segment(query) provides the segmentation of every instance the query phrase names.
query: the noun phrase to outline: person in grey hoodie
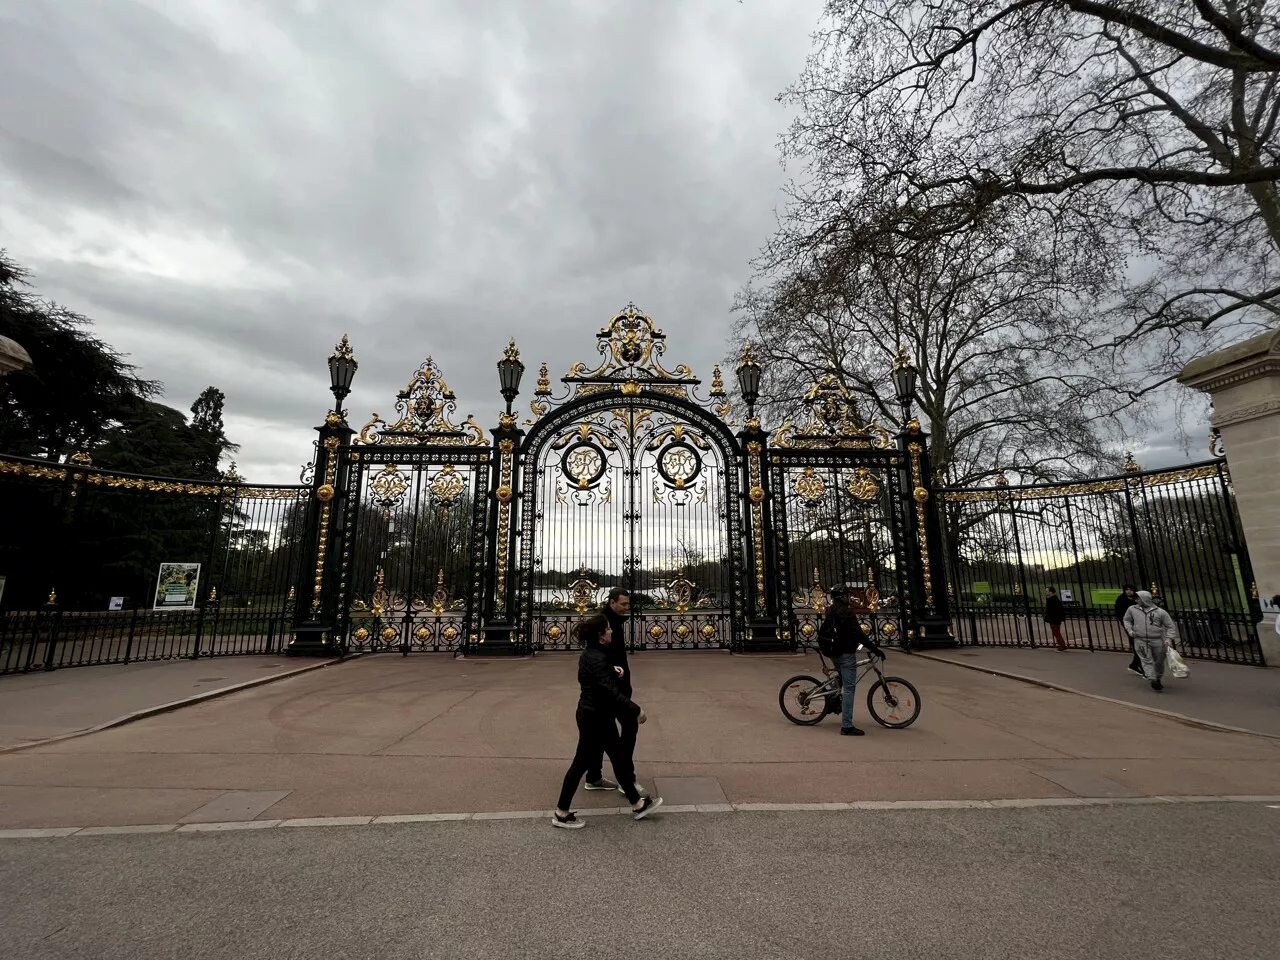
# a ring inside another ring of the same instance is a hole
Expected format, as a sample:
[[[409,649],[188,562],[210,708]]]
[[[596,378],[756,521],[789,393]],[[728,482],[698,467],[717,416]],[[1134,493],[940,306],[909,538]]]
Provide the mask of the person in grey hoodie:
[[[1149,591],[1137,591],[1137,603],[1125,612],[1123,623],[1125,630],[1134,642],[1134,649],[1141,663],[1144,675],[1155,691],[1163,690],[1162,680],[1166,663],[1166,643],[1175,639],[1177,634],[1176,627],[1169,613],[1155,604],[1153,596]]]

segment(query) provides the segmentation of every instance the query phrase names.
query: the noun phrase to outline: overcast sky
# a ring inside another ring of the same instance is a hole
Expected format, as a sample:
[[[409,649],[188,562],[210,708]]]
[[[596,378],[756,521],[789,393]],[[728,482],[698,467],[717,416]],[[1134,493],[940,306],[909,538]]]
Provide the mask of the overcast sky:
[[[500,404],[494,364],[514,335],[529,366],[526,395],[543,359],[557,378],[577,359],[591,359],[598,327],[631,299],[668,333],[671,360],[687,362],[706,380],[725,350],[730,303],[772,227],[783,176],[775,147],[788,115],[773,97],[800,72],[821,6],[818,0],[523,0],[498,4],[425,0],[0,0],[0,246],[33,271],[39,291],[97,319],[100,334],[166,387],[165,402],[184,410],[209,382],[226,391],[228,432],[241,445],[240,470],[254,481],[295,481],[330,397],[325,359],[343,332],[349,332],[361,365],[348,407],[357,427],[374,411],[389,415],[395,395],[428,353],[438,361],[464,412],[493,427]]]
[[[819,0],[525,0],[503,3],[419,0],[0,0],[0,246],[33,271],[38,291],[96,319],[100,334],[166,387],[165,402],[184,410],[207,383],[226,391],[228,434],[241,444],[240,471],[255,482],[295,482],[328,403],[326,358],[341,333],[349,332],[361,365],[348,406],[354,426],[392,410],[394,397],[426,354],[434,355],[466,412],[490,428],[500,407],[494,365],[509,337],[516,336],[528,365],[523,407],[542,359],[558,378],[575,360],[591,358],[599,326],[630,300],[653,315],[669,336],[669,360],[689,363],[705,380],[726,350],[731,298],[749,276],[748,261],[772,231],[783,178],[775,144],[789,117],[773,97],[800,73],[821,5]],[[1143,459],[1148,466],[1187,458],[1171,449]]]

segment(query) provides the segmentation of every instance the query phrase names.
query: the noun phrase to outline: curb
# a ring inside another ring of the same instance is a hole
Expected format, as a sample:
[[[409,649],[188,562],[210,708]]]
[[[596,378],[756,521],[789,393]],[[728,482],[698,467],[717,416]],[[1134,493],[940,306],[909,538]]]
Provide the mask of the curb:
[[[319,663],[297,668],[284,672],[243,682],[152,707],[144,708],[85,729],[35,741],[0,748],[0,754],[12,753],[81,737],[113,728],[255,687],[271,683],[360,658],[363,654],[354,654],[344,658],[327,660]]]
[[[873,812],[884,813],[907,811],[1044,809],[1053,808],[1090,808],[1141,805],[1254,804],[1280,810],[1280,796],[1248,795],[1196,796],[1157,795],[1141,797],[1064,797],[978,800],[958,799],[816,803],[748,803],[662,806],[662,814],[712,814]],[[385,825],[435,824],[549,819],[550,809],[519,811],[314,817],[307,818],[131,825],[0,829],[0,840],[53,839],[152,834],[177,834],[182,835],[327,827],[373,827]],[[631,810],[626,807],[577,810],[579,817],[625,816]]]
[[[1280,735],[1276,735],[1187,716],[1176,712],[1092,693],[1041,679],[983,666],[965,663],[934,655],[918,652],[915,656],[925,659],[1049,689],[1120,706],[1168,719],[1190,726],[1221,732],[1240,734],[1280,741]]]

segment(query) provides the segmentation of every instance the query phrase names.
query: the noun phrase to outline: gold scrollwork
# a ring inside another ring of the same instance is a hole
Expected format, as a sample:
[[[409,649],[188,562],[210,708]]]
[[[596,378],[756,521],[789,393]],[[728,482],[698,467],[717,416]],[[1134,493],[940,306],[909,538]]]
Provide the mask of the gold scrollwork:
[[[875,499],[880,494],[880,487],[868,468],[860,467],[855,470],[854,477],[848,481],[846,487],[851,495],[860,500],[867,501]]]
[[[320,486],[316,492],[316,499],[323,503],[327,503],[333,499],[335,495],[335,489],[331,484],[325,483]]]
[[[917,442],[910,442],[908,446],[917,516],[918,536],[924,585],[926,607],[932,607],[933,601],[931,563],[928,547],[928,538],[927,515],[925,505],[928,498],[928,491],[923,487],[921,464],[921,457],[923,453],[923,446]]]
[[[948,490],[940,492],[940,498],[948,502],[985,502],[999,500],[1024,501],[1123,492],[1127,486],[1157,487],[1197,480],[1212,479],[1219,475],[1219,468],[1216,464],[1197,467],[1184,468],[1145,475],[1141,477],[1120,477],[1070,483],[1010,488],[1006,479],[1002,484],[1003,472],[998,476],[995,487],[969,490]]]
[[[827,486],[825,480],[818,474],[812,466],[804,467],[802,474],[796,478],[793,484],[793,490],[811,506],[815,505],[824,496]]]
[[[654,323],[652,318],[642,313],[632,303],[612,318],[597,336],[598,352],[605,358],[597,368],[590,369],[582,362],[574,363],[566,377],[567,380],[599,380],[622,374],[634,375],[644,373],[671,381],[693,381],[692,371],[684,363],[668,371],[659,360],[666,350],[665,335]]]
[[[446,464],[432,480],[429,487],[432,499],[438,505],[447,509],[465,492],[466,483],[463,477],[452,464]]]
[[[400,418],[390,427],[376,412],[359,432],[355,442],[364,445],[386,444],[391,445],[434,444],[484,446],[488,443],[482,430],[471,415],[459,426],[451,422],[457,406],[455,394],[449,389],[433,359],[429,356],[415,373],[404,390],[397,395],[396,408]]]
[[[500,446],[500,475],[499,484],[495,494],[498,504],[497,542],[495,552],[497,564],[495,597],[498,611],[506,610],[507,590],[507,574],[512,546],[511,541],[511,517],[513,493],[512,485],[513,479],[514,445],[505,440]]]

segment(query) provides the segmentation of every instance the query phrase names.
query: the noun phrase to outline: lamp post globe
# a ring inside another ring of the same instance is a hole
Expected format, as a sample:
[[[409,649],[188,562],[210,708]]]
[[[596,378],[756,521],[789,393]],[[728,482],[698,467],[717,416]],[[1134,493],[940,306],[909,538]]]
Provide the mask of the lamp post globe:
[[[499,375],[501,395],[506,403],[507,414],[511,412],[513,404],[519,393],[519,388],[525,366],[520,359],[515,340],[511,338],[502,358],[497,365]]]
[[[741,394],[748,407],[749,417],[754,415],[754,408],[759,399],[762,374],[761,366],[754,356],[751,343],[749,341],[745,346],[736,369],[736,373]]]
[[[917,378],[917,371],[908,357],[904,346],[899,345],[891,370],[897,400],[903,411],[903,424],[910,419],[912,401],[915,397]]]
[[[328,360],[331,379],[331,390],[335,398],[335,412],[341,413],[342,404],[351,391],[351,385],[358,367],[358,362],[354,357],[348,337],[345,333]]]

